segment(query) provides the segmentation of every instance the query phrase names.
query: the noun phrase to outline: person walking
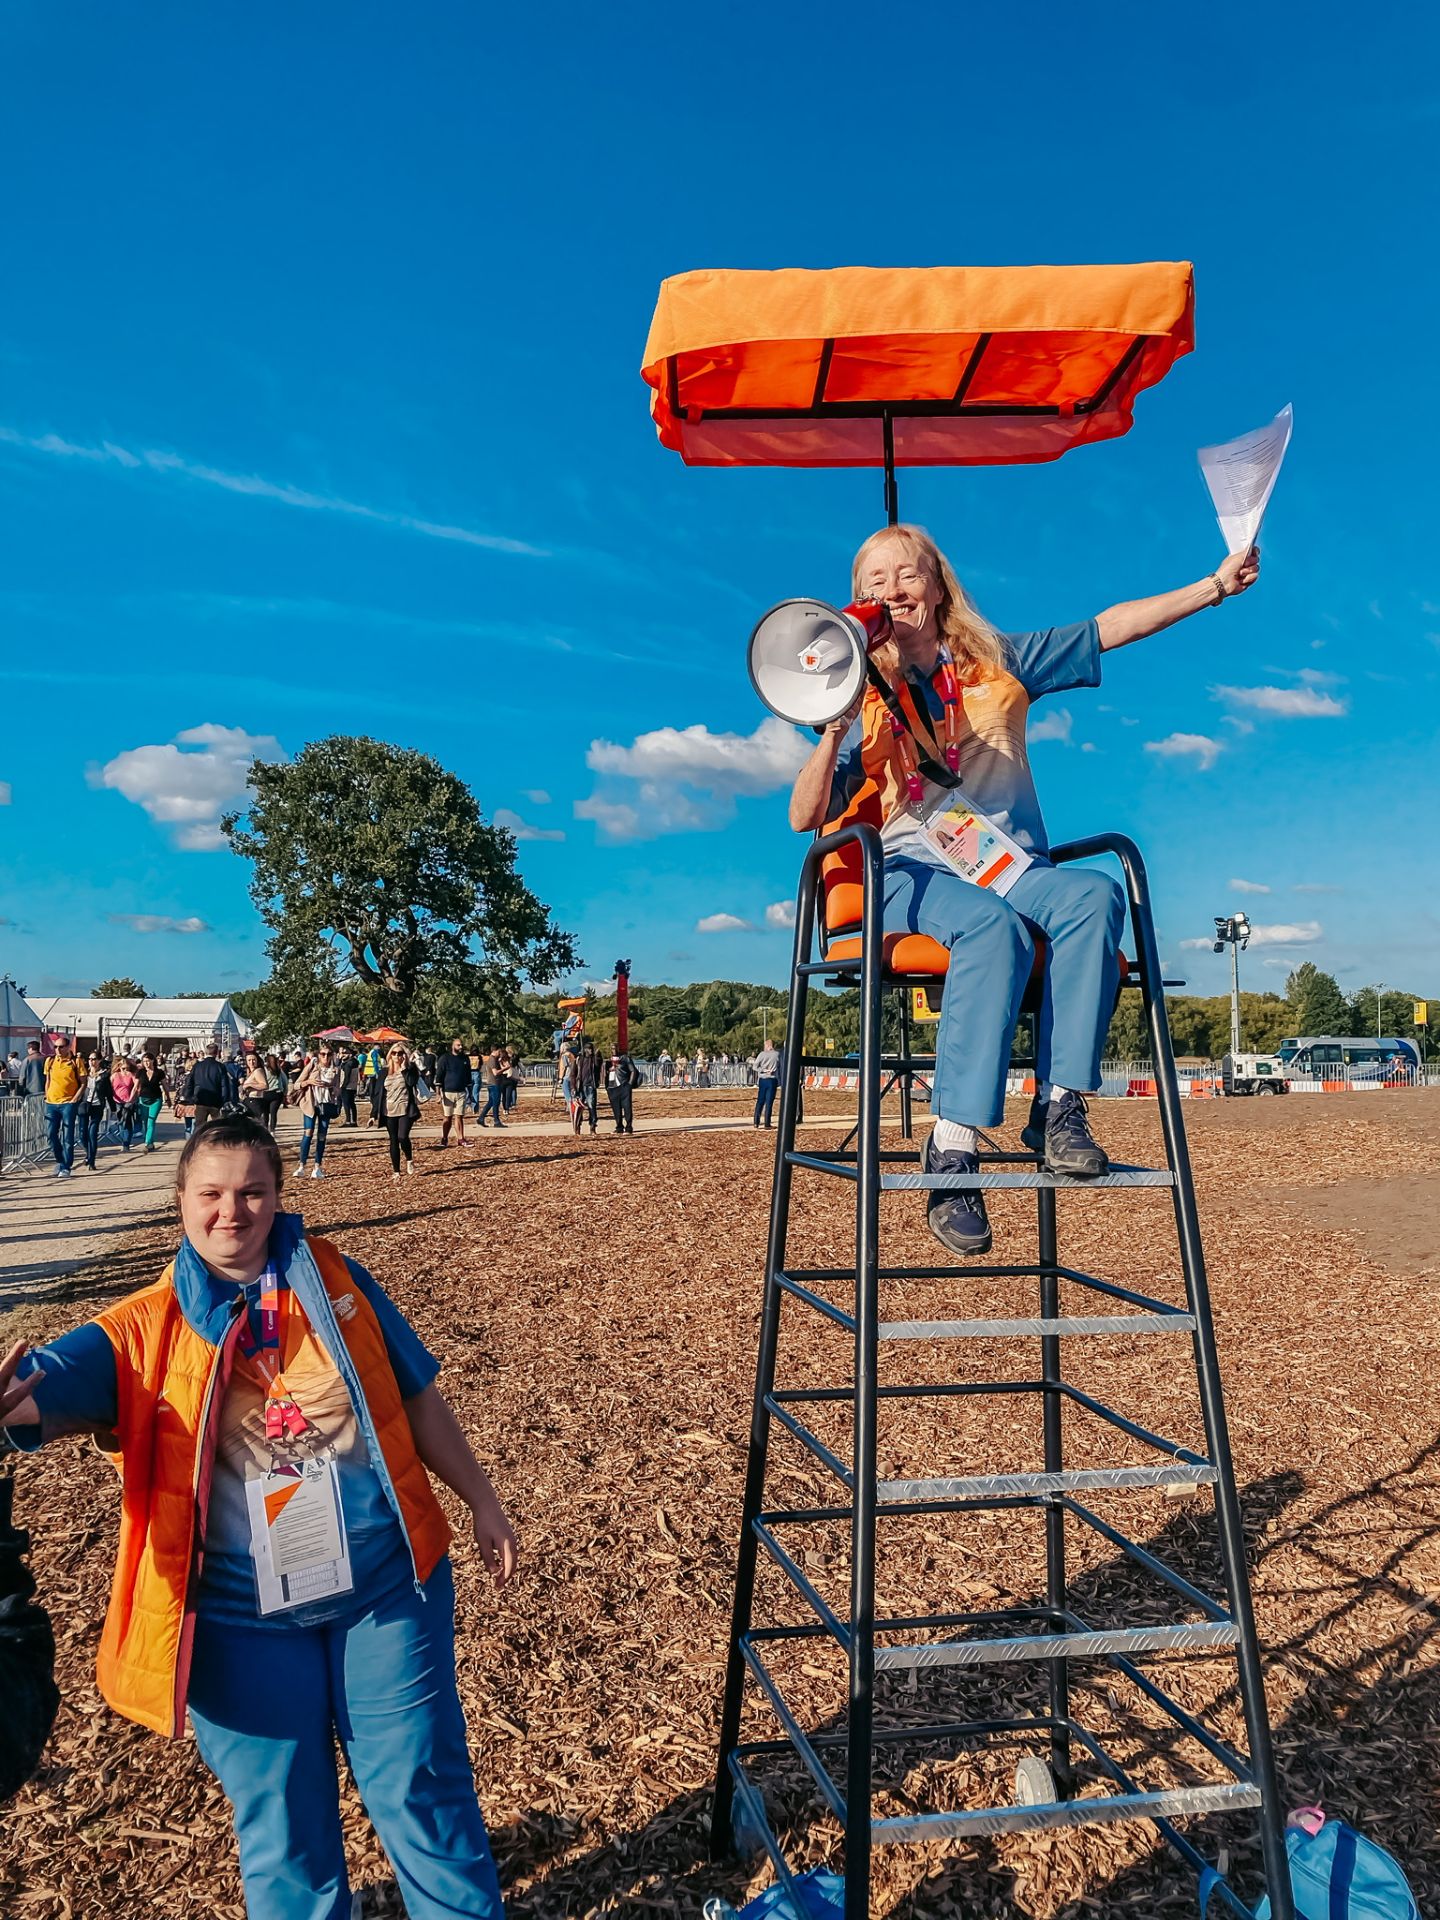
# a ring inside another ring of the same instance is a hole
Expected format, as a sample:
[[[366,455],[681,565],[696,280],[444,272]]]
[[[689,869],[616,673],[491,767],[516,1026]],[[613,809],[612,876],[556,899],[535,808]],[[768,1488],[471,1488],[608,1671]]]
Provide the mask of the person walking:
[[[122,1056],[112,1066],[110,1077],[110,1090],[114,1110],[122,1131],[122,1149],[126,1154],[131,1151],[134,1135],[140,1119],[139,1082],[128,1058]]]
[[[448,1147],[452,1123],[457,1129],[457,1145],[465,1146],[465,1110],[470,1089],[470,1066],[465,1044],[459,1037],[452,1040],[449,1051],[439,1057],[433,1083],[440,1096],[442,1117],[440,1148]]]
[[[340,1093],[341,1119],[343,1125],[349,1128],[358,1128],[357,1100],[360,1080],[359,1063],[353,1052],[348,1047],[342,1048],[340,1059],[342,1078]]]
[[[165,1076],[154,1053],[147,1052],[143,1057],[137,1073],[137,1095],[144,1118],[143,1150],[148,1153],[156,1151],[155,1129],[166,1102]]]
[[[482,1127],[492,1123],[498,1131],[505,1127],[501,1115],[505,1086],[505,1070],[504,1057],[500,1048],[496,1047],[484,1053],[482,1060],[482,1079],[485,1095],[485,1107],[479,1123]]]
[[[323,1179],[323,1163],[330,1124],[340,1111],[339,1096],[342,1076],[332,1048],[327,1044],[321,1046],[318,1053],[305,1063],[295,1084],[302,1121],[302,1137],[299,1160],[295,1170],[295,1178],[305,1177],[313,1147],[314,1165],[308,1169],[311,1180]]]
[[[606,1092],[614,1119],[616,1134],[633,1134],[633,1089],[639,1080],[639,1074],[628,1052],[614,1054],[608,1059],[605,1071]]]
[[[504,1050],[502,1057],[504,1061],[504,1089],[502,1105],[506,1114],[512,1114],[518,1104],[522,1063],[520,1055],[514,1048]]]
[[[109,1069],[97,1051],[86,1056],[84,1067],[84,1083],[78,1103],[78,1121],[85,1164],[90,1172],[96,1169],[97,1153],[106,1114],[112,1103]]]
[[[31,1040],[27,1045],[27,1051],[18,1082],[18,1091],[22,1097],[44,1099],[46,1092],[46,1064],[42,1056],[41,1042]]]
[[[85,1072],[73,1052],[69,1038],[62,1035],[55,1040],[53,1056],[44,1064],[43,1081],[49,1146],[56,1163],[56,1177],[71,1177],[75,1150],[76,1129],[85,1082]]]
[[[276,1132],[280,1113],[286,1103],[290,1088],[290,1082],[279,1054],[273,1052],[266,1055],[264,1063],[266,1082],[265,1107],[265,1124],[272,1135]]]
[[[198,1130],[218,1117],[223,1107],[232,1101],[232,1085],[231,1076],[219,1058],[220,1050],[218,1042],[212,1040],[207,1044],[204,1057],[193,1061],[186,1075],[180,1096],[193,1130]]]
[[[575,1074],[576,1094],[572,1124],[574,1133],[578,1136],[581,1131],[583,1120],[588,1117],[590,1136],[596,1135],[598,1124],[598,1097],[603,1068],[593,1042],[587,1038],[581,1045],[576,1061]]]
[[[403,1044],[395,1043],[388,1050],[385,1073],[379,1076],[380,1085],[376,1111],[388,1134],[393,1180],[400,1181],[402,1154],[407,1176],[415,1172],[411,1139],[412,1129],[421,1112],[417,1091],[419,1070]]]
[[[479,1118],[482,1108],[483,1091],[485,1084],[484,1068],[485,1064],[485,1051],[483,1045],[477,1042],[468,1051],[468,1061],[470,1072],[470,1106],[475,1115]],[[480,1124],[485,1124],[482,1118]]]
[[[184,1237],[160,1277],[18,1363],[26,1395],[2,1414],[8,1444],[27,1452],[61,1435],[94,1432],[119,1459],[123,1480],[117,1552],[96,1670],[101,1693],[118,1713],[173,1740],[192,1725],[200,1755],[230,1800],[249,1920],[334,1920],[351,1912],[335,1752],[336,1739],[390,1860],[411,1920],[502,1920],[503,1906],[475,1786],[456,1680],[452,1533],[431,1483],[432,1473],[468,1508],[477,1553],[498,1591],[512,1578],[519,1549],[497,1494],[436,1383],[440,1365],[378,1282],[358,1263],[278,1209],[283,1168],[273,1138],[247,1115],[227,1115],[197,1131],[180,1157],[176,1195]]]
[[[562,1044],[557,1061],[557,1072],[561,1096],[565,1103],[568,1117],[574,1122],[576,1106],[576,1054],[567,1040]]]
[[[753,1123],[755,1127],[771,1128],[774,1102],[778,1088],[781,1065],[779,1048],[766,1044],[754,1058],[756,1093]]]

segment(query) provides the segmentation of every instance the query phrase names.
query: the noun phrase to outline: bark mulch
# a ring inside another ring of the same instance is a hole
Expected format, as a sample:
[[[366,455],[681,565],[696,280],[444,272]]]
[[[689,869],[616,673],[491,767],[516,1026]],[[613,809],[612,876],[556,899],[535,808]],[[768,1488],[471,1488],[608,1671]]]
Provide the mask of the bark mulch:
[[[311,1224],[372,1267],[444,1362],[443,1385],[505,1496],[522,1540],[522,1573],[499,1600],[458,1544],[459,1674],[482,1799],[516,1920],[578,1920],[609,1913],[694,1915],[712,1891],[737,1900],[768,1877],[753,1864],[710,1866],[706,1822],[756,1334],[772,1140],[748,1131],[644,1136],[628,1139],[487,1139],[461,1153],[422,1152],[423,1177],[392,1187],[380,1148],[353,1142],[326,1183],[293,1189]],[[1440,1415],[1429,1260],[1438,1210],[1409,1207],[1389,1243],[1307,1204],[1338,1182],[1435,1179],[1440,1139],[1426,1095],[1191,1106],[1191,1132],[1277,1744],[1289,1803],[1320,1799],[1397,1853],[1425,1911],[1440,1911]],[[41,1773],[3,1817],[0,1911],[24,1920],[130,1920],[135,1913],[240,1920],[243,1908],[225,1804],[189,1741],[168,1744],[118,1719],[98,1700],[92,1670],[114,1547],[116,1492],[110,1468],[85,1445],[66,1441],[18,1468],[17,1518],[35,1530],[34,1568],[56,1623],[65,1706]],[[886,1851],[876,1857],[874,1913],[912,1920],[1019,1914],[1038,1920],[1193,1913],[1193,1885],[1146,1827]],[[880,1568],[881,1606],[899,1612],[1022,1604],[1043,1590],[1043,1546],[1032,1517],[886,1522]],[[917,1474],[1039,1464],[1038,1415],[996,1398],[935,1401],[882,1421],[882,1469]],[[1163,1192],[1060,1196],[1061,1256],[1075,1266],[1178,1299],[1172,1215]],[[1179,1440],[1201,1437],[1188,1348],[1182,1341],[1072,1342],[1079,1384]],[[1203,1754],[1170,1736],[1098,1663],[1076,1686],[1076,1710],[1153,1784],[1208,1775]],[[918,1750],[878,1769],[885,1809],[973,1804],[985,1793],[1009,1799],[1009,1758]],[[1217,1578],[1209,1501],[1138,1493],[1095,1503],[1203,1585]],[[31,1338],[56,1331],[159,1268],[171,1235],[152,1228],[113,1262],[13,1320]],[[1079,1611],[1107,1621],[1163,1617],[1157,1588],[1095,1541],[1076,1540],[1072,1570]],[[1035,1697],[1024,1668],[998,1667],[976,1678],[891,1682],[880,1703],[897,1720]],[[994,1342],[886,1349],[886,1379],[1022,1377],[1034,1358]],[[806,1175],[797,1190],[793,1257],[816,1265],[845,1260],[852,1195]],[[1023,1311],[1019,1282],[953,1281],[892,1287],[884,1315]],[[1165,1684],[1243,1745],[1231,1664],[1206,1658],[1166,1663]],[[845,1695],[839,1662],[808,1642],[781,1665],[792,1699],[811,1725],[839,1724]],[[845,1380],[845,1341],[795,1312],[787,1319],[781,1374],[790,1385]],[[348,1786],[344,1807],[353,1878],[372,1917],[402,1913],[381,1849]],[[769,1776],[771,1803],[804,1859],[838,1858],[836,1838],[791,1770]],[[1118,1157],[1142,1161],[1159,1151],[1154,1103],[1098,1105],[1097,1128]],[[833,1496],[798,1448],[776,1441],[771,1491],[787,1504]],[[930,1257],[917,1198],[887,1201],[885,1258]],[[820,1589],[843,1603],[847,1558],[839,1535],[795,1542]],[[1034,1210],[1024,1195],[1000,1194],[993,1209],[1000,1249],[1031,1257]],[[1130,1458],[1118,1437],[1072,1420],[1068,1443],[1099,1461]],[[1244,1867],[1254,1854],[1244,1821],[1205,1825]],[[791,1598],[763,1579],[759,1603],[770,1619],[800,1619]],[[707,1114],[745,1106],[745,1096],[704,1095]],[[763,1738],[773,1730],[753,1704],[747,1725]]]

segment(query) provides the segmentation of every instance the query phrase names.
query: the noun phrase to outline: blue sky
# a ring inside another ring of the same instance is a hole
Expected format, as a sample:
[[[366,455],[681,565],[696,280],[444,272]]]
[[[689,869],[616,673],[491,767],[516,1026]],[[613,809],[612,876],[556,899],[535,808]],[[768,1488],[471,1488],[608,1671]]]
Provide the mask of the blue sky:
[[[1199,991],[1223,990],[1226,962],[1180,945],[1238,906],[1266,933],[1243,961],[1246,986],[1277,986],[1307,956],[1341,977],[1440,990],[1435,879],[1440,572],[1435,563],[1433,173],[1440,104],[1434,20],[1412,8],[1340,8],[982,10],[913,5],[887,39],[868,8],[739,4],[721,11],[333,7],[296,8],[13,8],[4,16],[7,297],[0,309],[0,613],[6,636],[0,783],[0,965],[42,994],[129,971],[157,992],[253,984],[265,967],[244,866],[209,843],[250,751],[359,732],[426,749],[470,781],[484,809],[526,822],[521,869],[603,978],[624,953],[640,978],[784,977],[789,939],[765,914],[792,895],[800,843],[786,830],[778,748],[744,674],[744,641],[759,610],[792,593],[845,599],[849,553],[882,516],[876,473],[689,470],[655,443],[637,370],[659,279],[691,267],[1195,260],[1198,350],[1140,402],[1131,436],[1044,467],[902,474],[902,513],[929,525],[997,625],[1061,623],[1208,573],[1221,553],[1194,452],[1295,404],[1296,436],[1266,526],[1264,578],[1250,596],[1110,659],[1102,691],[1066,697],[1032,754],[1053,837],[1110,826],[1134,834],[1150,860],[1165,955]],[[640,779],[680,768],[653,838],[634,838]],[[1184,756],[1146,751],[1177,732],[1219,743]],[[698,931],[718,915],[758,930]]]

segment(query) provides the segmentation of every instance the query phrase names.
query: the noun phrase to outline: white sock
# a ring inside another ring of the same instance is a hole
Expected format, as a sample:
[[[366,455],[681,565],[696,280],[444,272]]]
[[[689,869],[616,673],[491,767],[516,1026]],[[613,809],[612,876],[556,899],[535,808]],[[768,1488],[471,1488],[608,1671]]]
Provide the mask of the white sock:
[[[1041,1103],[1060,1100],[1070,1090],[1054,1083],[1041,1081],[1037,1090]]]
[[[977,1149],[976,1128],[943,1119],[936,1119],[932,1136],[937,1152],[964,1151],[974,1153]]]

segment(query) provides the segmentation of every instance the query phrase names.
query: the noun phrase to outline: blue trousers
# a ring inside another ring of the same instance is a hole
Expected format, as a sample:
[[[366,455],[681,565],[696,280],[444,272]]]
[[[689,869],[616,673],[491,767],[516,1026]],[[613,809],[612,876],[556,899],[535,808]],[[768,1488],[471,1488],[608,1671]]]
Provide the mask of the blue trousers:
[[[323,1161],[330,1122],[329,1118],[321,1114],[311,1115],[302,1115],[302,1137],[299,1159],[300,1166],[304,1167],[308,1162],[313,1144],[316,1166],[322,1165]]]
[[[1115,881],[1093,869],[1032,864],[1003,898],[963,880],[950,869],[886,851],[884,930],[925,933],[951,951],[936,1042],[937,1060],[931,1106],[937,1117],[972,1126],[993,1126],[1003,1118],[1005,1084],[1013,1032],[1032,967],[1037,932],[1046,938],[1048,955],[1038,1034],[1038,1077],[1081,1092],[1098,1089],[1103,1045],[1115,1004],[1124,897]]]
[[[46,1104],[48,1142],[57,1166],[69,1171],[73,1165],[78,1107],[74,1102]]]
[[[771,1126],[773,1108],[779,1083],[777,1077],[768,1076],[757,1078],[754,1114],[754,1123],[758,1125],[762,1122],[767,1127]]]
[[[368,1814],[390,1859],[410,1920],[502,1920],[503,1905],[474,1784],[454,1669],[454,1588],[448,1559],[428,1580],[423,1598],[412,1589],[351,1623],[310,1629],[197,1623],[189,1705],[200,1753],[231,1801],[249,1920],[349,1920],[351,1909],[340,1823],[335,1741],[338,1735]]]

